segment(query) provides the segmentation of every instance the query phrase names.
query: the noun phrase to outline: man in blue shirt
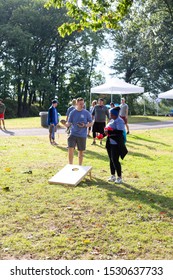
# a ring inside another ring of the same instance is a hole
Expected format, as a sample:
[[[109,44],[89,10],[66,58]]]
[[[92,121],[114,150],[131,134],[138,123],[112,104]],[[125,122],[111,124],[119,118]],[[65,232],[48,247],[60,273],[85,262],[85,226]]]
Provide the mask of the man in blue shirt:
[[[74,149],[77,144],[78,152],[78,157],[79,165],[82,165],[83,159],[83,154],[86,148],[87,128],[92,126],[92,118],[90,113],[85,109],[84,108],[84,99],[80,97],[78,99],[77,97],[76,107],[69,115],[68,121],[65,124],[66,128],[67,127],[71,126],[69,138],[68,136],[68,152],[69,164],[73,164],[74,150]]]
[[[52,104],[49,109],[48,112],[48,117],[49,133],[49,139],[51,144],[53,145],[57,145],[57,143],[55,141],[55,134],[58,122],[58,113],[56,108],[58,104],[58,102],[55,98],[52,102]]]

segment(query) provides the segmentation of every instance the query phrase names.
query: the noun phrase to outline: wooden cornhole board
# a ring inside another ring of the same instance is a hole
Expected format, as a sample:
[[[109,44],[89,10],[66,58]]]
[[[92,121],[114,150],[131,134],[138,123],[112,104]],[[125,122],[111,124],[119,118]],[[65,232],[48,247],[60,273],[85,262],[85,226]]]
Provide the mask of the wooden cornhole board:
[[[74,186],[78,185],[85,176],[89,173],[91,180],[91,174],[92,166],[83,166],[77,165],[67,164],[64,168],[57,173],[48,181],[50,185],[51,184],[57,184],[70,185]]]

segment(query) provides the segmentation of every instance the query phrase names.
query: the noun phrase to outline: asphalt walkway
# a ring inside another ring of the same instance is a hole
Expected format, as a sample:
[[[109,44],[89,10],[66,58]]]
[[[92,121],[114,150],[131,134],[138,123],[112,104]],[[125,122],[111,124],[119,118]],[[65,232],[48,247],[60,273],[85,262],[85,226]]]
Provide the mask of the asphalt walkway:
[[[19,136],[35,136],[48,135],[48,128],[29,128],[25,129],[22,129],[0,130],[0,137]],[[133,124],[129,124],[130,130],[130,131],[137,130],[142,130],[155,129],[162,128],[173,127],[173,121],[171,121],[167,120],[169,121],[155,122],[150,122]],[[57,131],[57,133],[62,134],[66,133],[66,129],[64,128],[59,128]]]

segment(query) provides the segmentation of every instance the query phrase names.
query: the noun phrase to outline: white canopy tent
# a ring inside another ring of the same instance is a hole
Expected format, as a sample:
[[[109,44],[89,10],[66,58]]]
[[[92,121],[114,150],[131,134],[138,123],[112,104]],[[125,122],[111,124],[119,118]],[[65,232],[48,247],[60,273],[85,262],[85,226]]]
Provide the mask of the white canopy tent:
[[[170,90],[163,93],[158,94],[158,98],[161,99],[173,99],[173,89]]]
[[[112,94],[110,95],[121,94],[119,95],[126,94],[143,93],[145,88],[141,87],[127,83],[124,81],[117,78],[112,78],[105,83],[99,86],[98,86],[91,88],[90,97],[90,104],[91,102],[91,97],[92,93],[101,94]]]

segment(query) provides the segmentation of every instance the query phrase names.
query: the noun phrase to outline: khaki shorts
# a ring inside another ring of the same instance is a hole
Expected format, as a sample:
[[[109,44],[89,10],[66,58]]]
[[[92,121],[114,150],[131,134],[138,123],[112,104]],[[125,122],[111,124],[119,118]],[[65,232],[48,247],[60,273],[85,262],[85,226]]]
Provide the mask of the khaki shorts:
[[[81,137],[70,135],[68,138],[68,147],[71,148],[75,148],[77,145],[77,149],[80,151],[84,151],[86,148],[86,137]]]
[[[57,129],[57,126],[53,125],[55,126],[51,125],[49,127],[49,132],[52,133],[53,129],[56,133]]]

